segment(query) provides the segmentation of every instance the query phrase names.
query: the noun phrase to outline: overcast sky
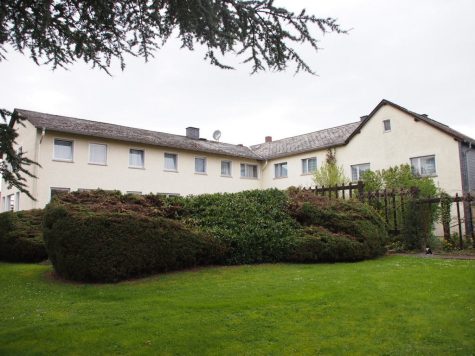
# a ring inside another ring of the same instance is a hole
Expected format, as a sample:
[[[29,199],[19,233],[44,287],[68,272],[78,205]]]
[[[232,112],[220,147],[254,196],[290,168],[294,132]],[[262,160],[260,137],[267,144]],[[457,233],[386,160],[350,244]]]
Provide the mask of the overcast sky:
[[[277,139],[352,122],[367,114],[384,98],[419,113],[424,113],[474,138],[475,132],[475,0],[403,0],[391,1],[371,0],[349,1],[282,0],[277,3],[297,11],[303,8],[320,17],[336,17],[344,28],[352,29],[348,35],[320,35],[322,51],[315,53],[307,47],[298,47],[318,76],[301,73],[295,76],[293,68],[284,73],[262,73],[250,76],[250,66],[240,64],[233,72],[217,69],[202,60],[203,52],[199,49],[193,52],[179,49],[179,43],[171,41],[147,64],[141,59],[129,58],[125,72],[115,67],[112,77],[83,63],[76,64],[67,71],[60,69],[53,71],[47,66],[37,67],[28,57],[9,51],[8,60],[0,63],[0,106],[10,109],[21,108],[184,135],[186,126],[200,127],[202,137],[211,138],[214,130],[222,130],[221,141],[248,145],[262,142],[267,134]],[[228,62],[237,63],[231,54]]]

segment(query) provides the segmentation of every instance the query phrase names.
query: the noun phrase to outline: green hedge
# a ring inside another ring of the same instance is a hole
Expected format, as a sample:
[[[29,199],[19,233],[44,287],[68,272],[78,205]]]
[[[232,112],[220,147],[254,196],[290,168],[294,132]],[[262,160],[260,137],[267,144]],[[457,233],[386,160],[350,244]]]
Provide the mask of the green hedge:
[[[43,238],[42,228],[43,210],[36,210],[13,212],[5,212],[0,214],[0,260],[11,262],[39,262],[48,259]]]
[[[364,245],[353,237],[349,235],[333,233],[326,229],[319,227],[308,227],[303,230],[301,235],[296,238],[292,248],[289,253],[287,261],[291,262],[304,263],[331,262],[350,262],[362,260],[367,258],[367,251]]]
[[[187,223],[209,233],[224,242],[230,248],[226,260],[227,264],[257,263],[283,261],[287,255],[291,244],[299,226],[296,222],[288,213],[289,198],[285,192],[274,189],[267,190],[255,190],[236,193],[208,194],[190,197],[182,199],[183,208],[181,217]]]
[[[211,236],[187,229],[181,223],[164,218],[153,218],[131,213],[93,213],[84,209],[80,212],[70,210],[63,206],[53,203],[45,209],[44,235],[49,256],[56,272],[62,277],[73,280],[95,282],[114,282],[133,277],[203,265],[221,263],[225,250],[222,244]]]
[[[57,197],[46,208],[44,226],[44,232],[48,253],[57,273],[65,278],[83,281],[112,282],[132,277],[208,264],[235,264],[285,261],[296,262],[323,262],[356,261],[384,254],[384,242],[387,237],[384,222],[373,209],[357,201],[329,200],[301,190],[282,191],[271,189],[221,194],[209,194],[197,196],[164,198],[154,195],[134,196],[103,192],[73,193]]]
[[[335,234],[343,234],[352,237],[361,244],[363,248],[364,258],[371,258],[379,256],[385,253],[385,245],[388,239],[386,225],[383,219],[378,212],[368,205],[355,200],[330,199],[326,197],[317,196],[309,192],[299,190],[295,191],[290,190],[289,193],[291,201],[290,213],[298,222],[304,226],[318,226],[326,229]],[[361,251],[357,249],[354,255],[360,255]]]

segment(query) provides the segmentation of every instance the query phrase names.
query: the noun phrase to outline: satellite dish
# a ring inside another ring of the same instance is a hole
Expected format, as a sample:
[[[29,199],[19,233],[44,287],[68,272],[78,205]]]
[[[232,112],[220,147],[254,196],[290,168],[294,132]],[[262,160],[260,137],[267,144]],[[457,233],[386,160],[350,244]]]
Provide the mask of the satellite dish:
[[[213,136],[214,140],[219,141],[219,140],[221,136],[221,132],[220,130],[216,130],[213,132]]]

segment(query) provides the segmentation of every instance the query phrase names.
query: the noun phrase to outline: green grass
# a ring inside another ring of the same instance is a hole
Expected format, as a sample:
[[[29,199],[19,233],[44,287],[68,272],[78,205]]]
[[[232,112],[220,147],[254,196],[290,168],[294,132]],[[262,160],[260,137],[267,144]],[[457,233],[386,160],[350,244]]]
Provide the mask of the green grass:
[[[475,351],[475,261],[430,259],[411,257],[386,257],[381,259],[351,264],[289,265],[284,264],[210,268],[164,275],[113,285],[88,285],[64,283],[51,278],[51,267],[43,265],[0,264],[0,354],[206,354],[223,355],[246,354],[441,354],[473,355]]]

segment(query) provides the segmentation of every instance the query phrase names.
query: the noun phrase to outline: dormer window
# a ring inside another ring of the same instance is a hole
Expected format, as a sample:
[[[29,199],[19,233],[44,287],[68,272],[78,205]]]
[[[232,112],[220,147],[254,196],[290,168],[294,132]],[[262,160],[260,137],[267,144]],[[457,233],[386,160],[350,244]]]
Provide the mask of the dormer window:
[[[384,133],[385,132],[390,132],[391,130],[391,123],[389,119],[387,120],[383,120]]]

